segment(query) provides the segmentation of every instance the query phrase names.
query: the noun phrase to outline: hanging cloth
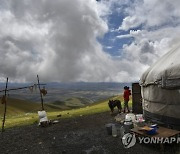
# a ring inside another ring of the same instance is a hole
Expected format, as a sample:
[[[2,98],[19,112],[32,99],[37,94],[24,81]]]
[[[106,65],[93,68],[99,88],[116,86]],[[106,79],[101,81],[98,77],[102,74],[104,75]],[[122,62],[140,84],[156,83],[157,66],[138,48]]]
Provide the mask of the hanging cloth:
[[[47,93],[47,90],[44,88],[39,91],[43,94],[44,97]]]
[[[33,90],[33,86],[29,87],[29,89],[32,94]]]

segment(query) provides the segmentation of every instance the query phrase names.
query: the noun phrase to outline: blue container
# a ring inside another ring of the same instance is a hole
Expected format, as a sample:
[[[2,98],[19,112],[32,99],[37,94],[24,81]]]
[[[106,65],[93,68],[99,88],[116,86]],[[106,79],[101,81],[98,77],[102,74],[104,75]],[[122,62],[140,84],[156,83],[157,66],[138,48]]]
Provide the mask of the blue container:
[[[157,124],[154,124],[149,127],[154,128],[158,129],[156,128],[158,128]]]
[[[156,128],[152,128],[152,130],[147,131],[147,134],[150,135],[155,135],[157,132],[157,126]]]

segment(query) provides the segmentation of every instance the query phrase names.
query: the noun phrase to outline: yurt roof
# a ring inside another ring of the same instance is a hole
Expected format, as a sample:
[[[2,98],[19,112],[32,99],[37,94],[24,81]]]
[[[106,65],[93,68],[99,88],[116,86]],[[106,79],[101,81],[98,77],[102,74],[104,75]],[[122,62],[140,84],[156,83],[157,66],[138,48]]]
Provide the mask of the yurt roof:
[[[153,65],[146,71],[143,74],[140,80],[140,83],[142,86],[146,86],[154,84],[157,85],[162,86],[160,87],[170,89],[179,88],[180,86],[180,46],[178,46],[178,47],[170,51],[162,57]]]

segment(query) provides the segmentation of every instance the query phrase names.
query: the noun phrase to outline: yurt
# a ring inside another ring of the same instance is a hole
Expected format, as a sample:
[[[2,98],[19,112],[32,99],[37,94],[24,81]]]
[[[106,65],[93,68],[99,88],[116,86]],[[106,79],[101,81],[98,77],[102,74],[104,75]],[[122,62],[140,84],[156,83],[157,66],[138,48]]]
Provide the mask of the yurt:
[[[161,124],[167,127],[176,129],[180,129],[180,46],[165,54],[162,58],[161,58],[153,65],[146,71],[142,75],[140,80],[141,90],[143,109],[143,113],[145,117],[146,120],[149,120],[156,123]]]

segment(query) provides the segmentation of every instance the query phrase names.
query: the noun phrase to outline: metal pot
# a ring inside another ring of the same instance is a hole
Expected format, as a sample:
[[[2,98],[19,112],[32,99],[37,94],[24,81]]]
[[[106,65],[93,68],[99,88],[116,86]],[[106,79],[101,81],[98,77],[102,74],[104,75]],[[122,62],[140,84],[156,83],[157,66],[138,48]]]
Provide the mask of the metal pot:
[[[126,133],[130,132],[132,128],[134,128],[132,120],[125,120],[124,123],[123,128],[124,126],[125,132]]]
[[[108,135],[112,135],[112,125],[114,124],[110,123],[105,125],[106,127],[106,128]]]

